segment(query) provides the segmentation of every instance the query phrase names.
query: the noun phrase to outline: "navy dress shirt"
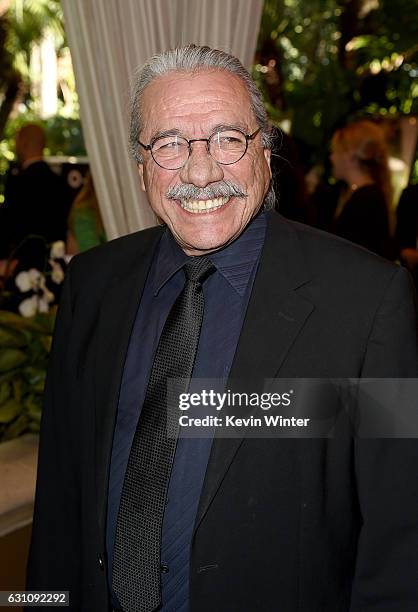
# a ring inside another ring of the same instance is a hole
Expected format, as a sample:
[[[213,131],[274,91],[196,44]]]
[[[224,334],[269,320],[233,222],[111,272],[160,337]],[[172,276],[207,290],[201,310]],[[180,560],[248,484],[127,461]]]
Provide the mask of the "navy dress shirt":
[[[188,258],[167,229],[161,239],[147,278],[131,337],[122,379],[112,451],[109,481],[106,543],[107,547],[109,584],[111,588],[113,552],[117,517],[125,472],[134,435],[145,395],[154,356],[167,315],[186,282],[183,267]],[[227,379],[231,367],[264,241],[266,224],[265,214],[261,212],[234,242],[224,249],[210,254],[209,258],[217,269],[203,284],[205,307],[198,348],[192,378]],[[187,612],[189,595],[189,567],[191,542],[197,509],[212,444],[212,438],[188,438],[179,436],[168,491],[161,543],[162,611],[167,612]],[[116,595],[111,589],[112,602],[115,607],[119,607]]]

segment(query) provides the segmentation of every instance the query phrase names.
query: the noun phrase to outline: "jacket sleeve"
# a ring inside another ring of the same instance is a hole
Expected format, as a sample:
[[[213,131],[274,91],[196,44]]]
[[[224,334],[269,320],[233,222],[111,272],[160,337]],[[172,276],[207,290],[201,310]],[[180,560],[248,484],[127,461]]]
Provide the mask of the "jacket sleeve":
[[[418,609],[418,439],[406,438],[356,438],[355,443],[355,463],[358,497],[362,518],[362,526],[358,544],[356,567],[353,584],[350,612],[412,612]],[[394,275],[377,312],[369,339],[363,366],[362,376],[366,378],[418,378],[417,325],[417,315],[414,290],[408,274],[401,267]]]
[[[81,537],[80,528],[80,504],[74,457],[76,451],[72,446],[73,437],[70,433],[71,421],[68,409],[69,383],[69,370],[68,349],[72,320],[71,297],[71,264],[67,272],[56,323],[52,351],[48,371],[41,427],[36,492],[32,537],[27,572],[27,590],[70,590],[70,610],[79,609]]]

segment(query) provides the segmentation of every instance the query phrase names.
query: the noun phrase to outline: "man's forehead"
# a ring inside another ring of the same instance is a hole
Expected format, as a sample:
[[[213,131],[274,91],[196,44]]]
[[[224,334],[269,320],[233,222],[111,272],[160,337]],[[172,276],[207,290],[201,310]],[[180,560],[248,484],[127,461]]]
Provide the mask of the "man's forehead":
[[[248,92],[242,80],[234,74],[219,70],[204,70],[196,73],[172,72],[158,77],[145,89],[142,99],[142,111],[143,125],[153,129],[166,129],[175,128],[180,130],[189,126],[194,123],[201,124],[202,129],[212,129],[224,123],[234,125],[242,129],[247,129],[254,124],[254,117]]]

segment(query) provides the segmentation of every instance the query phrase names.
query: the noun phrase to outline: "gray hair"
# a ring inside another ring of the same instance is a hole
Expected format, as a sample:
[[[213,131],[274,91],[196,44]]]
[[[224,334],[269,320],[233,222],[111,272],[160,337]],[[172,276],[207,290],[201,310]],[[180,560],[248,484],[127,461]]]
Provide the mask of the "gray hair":
[[[141,100],[145,89],[154,79],[170,72],[177,72],[194,73],[204,70],[216,69],[232,73],[241,79],[248,92],[252,109],[258,125],[261,129],[261,134],[263,146],[270,149],[272,145],[272,136],[267,114],[261,94],[250,74],[237,58],[221,50],[211,48],[207,46],[198,46],[194,44],[164,52],[154,56],[141,68],[135,74],[132,88],[131,101],[130,134],[130,151],[132,158],[139,164],[144,162],[138,144],[140,133],[143,127],[143,120],[141,112]],[[271,184],[264,203],[266,209],[274,207],[274,192]]]

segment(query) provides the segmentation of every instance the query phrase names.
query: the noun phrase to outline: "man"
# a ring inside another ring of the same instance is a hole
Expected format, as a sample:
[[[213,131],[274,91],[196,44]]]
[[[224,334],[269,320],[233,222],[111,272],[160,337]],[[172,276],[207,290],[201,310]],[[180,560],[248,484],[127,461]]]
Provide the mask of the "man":
[[[416,316],[408,273],[346,242],[283,219],[271,208],[269,132],[260,94],[238,60],[220,51],[192,45],[156,56],[139,72],[132,99],[131,146],[150,205],[165,225],[125,237],[72,260],[58,319],[43,417],[33,535],[28,571],[28,589],[70,590],[70,610],[148,610],[237,611],[412,612],[418,604],[417,489],[415,469],[418,451],[414,440],[353,440],[346,428],[325,439],[261,439],[244,435],[228,439],[217,435],[195,439],[179,436],[176,448],[163,426],[172,424],[166,408],[165,378],[247,379],[251,378],[416,377],[418,370]]]
[[[45,146],[45,133],[41,126],[29,123],[22,127],[17,134],[15,142],[17,157],[19,161],[19,172],[10,174],[5,189],[5,203],[0,212],[1,236],[1,256],[6,257],[27,238],[31,237],[15,254],[20,262],[20,267],[26,269],[30,267],[43,267],[45,262],[46,245],[58,240],[66,240],[66,223],[69,207],[69,193],[63,180],[53,172],[43,158],[43,153]]]

